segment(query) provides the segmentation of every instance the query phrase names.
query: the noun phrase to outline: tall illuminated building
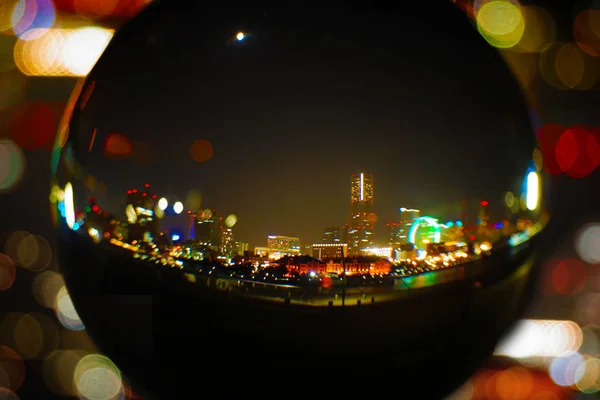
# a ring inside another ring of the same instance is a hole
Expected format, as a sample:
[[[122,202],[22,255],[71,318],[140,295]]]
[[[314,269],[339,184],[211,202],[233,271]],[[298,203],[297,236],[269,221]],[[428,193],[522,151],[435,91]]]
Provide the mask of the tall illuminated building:
[[[402,207],[403,208],[399,208],[400,214],[398,221],[390,221],[386,224],[388,236],[388,245],[393,248],[395,248],[408,244],[408,233],[415,220],[420,217],[420,210],[416,209],[410,209]]]
[[[194,241],[201,243],[210,248],[216,249],[221,243],[220,221],[216,214],[216,210],[206,209],[196,214],[193,235]]]
[[[341,233],[340,228],[336,227],[327,227],[329,228],[325,228],[322,240],[322,243],[337,243],[341,242]]]
[[[233,228],[231,227],[222,227],[220,230],[221,234],[220,241],[220,253],[225,256],[232,257],[236,254],[236,245]]]
[[[133,189],[127,190],[127,196],[125,214],[128,224],[128,239],[130,242],[134,240],[141,241],[151,242],[158,237],[160,228],[159,225],[159,220],[155,215],[155,211],[157,204],[157,195],[150,193],[150,185],[146,184],[142,190]]]
[[[348,226],[347,236],[348,252],[351,255],[358,255],[362,250],[373,246],[374,240],[374,233],[376,217],[374,213],[374,183],[372,174],[360,173],[351,175],[351,199],[350,220]]]

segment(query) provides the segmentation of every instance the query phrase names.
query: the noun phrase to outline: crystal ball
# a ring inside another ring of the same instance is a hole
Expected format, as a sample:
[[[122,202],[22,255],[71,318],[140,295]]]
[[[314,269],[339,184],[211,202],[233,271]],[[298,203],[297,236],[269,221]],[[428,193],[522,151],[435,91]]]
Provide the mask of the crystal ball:
[[[52,215],[57,228],[60,264],[72,299],[86,329],[101,351],[113,360],[134,388],[149,398],[190,398],[202,385],[236,373],[263,380],[319,371],[336,375],[345,371],[394,370],[395,384],[414,386],[431,397],[444,396],[460,385],[492,354],[499,339],[522,314],[541,255],[538,244],[550,219],[547,181],[540,164],[535,135],[535,112],[528,106],[513,75],[501,57],[453,3],[434,10],[382,9],[340,4],[337,8],[281,7],[186,6],[177,2],[156,3],[118,30],[97,64],[75,89],[61,125],[52,161]]]

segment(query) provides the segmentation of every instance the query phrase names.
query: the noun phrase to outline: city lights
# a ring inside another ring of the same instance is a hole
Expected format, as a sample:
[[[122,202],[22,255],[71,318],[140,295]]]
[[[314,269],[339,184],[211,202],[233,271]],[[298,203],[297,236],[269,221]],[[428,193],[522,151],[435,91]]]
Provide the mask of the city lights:
[[[69,181],[65,186],[64,195],[65,218],[69,228],[73,229],[75,225],[75,212],[74,207],[73,190],[72,185]]]
[[[184,207],[182,203],[180,202],[176,202],[173,207],[173,209],[176,214],[180,214],[183,211]]]
[[[158,202],[158,206],[160,210],[164,211],[168,207],[168,203],[167,199],[163,198],[161,198]]]
[[[538,173],[531,171],[527,176],[527,186],[526,205],[528,210],[532,211],[536,209],[538,204],[539,192],[539,182]]]

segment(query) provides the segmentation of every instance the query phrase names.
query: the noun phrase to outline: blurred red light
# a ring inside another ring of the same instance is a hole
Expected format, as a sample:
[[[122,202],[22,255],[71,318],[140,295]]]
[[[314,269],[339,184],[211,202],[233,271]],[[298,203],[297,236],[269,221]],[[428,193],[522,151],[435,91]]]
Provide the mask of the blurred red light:
[[[562,167],[558,164],[556,154],[556,146],[558,141],[565,129],[562,125],[556,124],[548,124],[543,126],[538,130],[537,135],[538,140],[543,159],[543,167],[549,174],[559,174],[563,172]]]
[[[137,190],[135,189],[134,188],[133,193],[137,193]]]
[[[596,169],[600,163],[600,134],[597,129],[593,130],[591,127],[582,125],[574,125],[562,133],[556,143],[555,152],[557,164],[560,166],[561,170],[573,178],[582,178],[588,175]]]
[[[474,241],[476,239],[475,236],[471,235],[469,236],[469,240]]]
[[[484,200],[485,201],[481,201],[480,204],[480,205],[484,207],[488,205],[489,204],[488,202]]]
[[[95,204],[92,208],[93,211],[95,212],[99,210],[99,207],[96,205]]]
[[[144,192],[142,195],[145,196],[147,196],[147,193]]]

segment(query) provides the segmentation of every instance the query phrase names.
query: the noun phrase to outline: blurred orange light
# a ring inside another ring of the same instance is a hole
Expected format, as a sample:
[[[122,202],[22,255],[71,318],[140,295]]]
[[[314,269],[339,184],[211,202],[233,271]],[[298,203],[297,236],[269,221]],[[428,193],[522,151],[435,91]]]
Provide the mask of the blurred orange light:
[[[191,148],[190,153],[193,159],[198,162],[204,162],[209,161],[213,154],[213,148],[211,143],[207,140],[198,140],[193,143]]]
[[[121,134],[115,133],[110,133],[107,138],[105,144],[105,153],[108,157],[112,158],[119,157],[124,157],[128,156],[132,153],[133,147],[131,142],[128,138]]]

